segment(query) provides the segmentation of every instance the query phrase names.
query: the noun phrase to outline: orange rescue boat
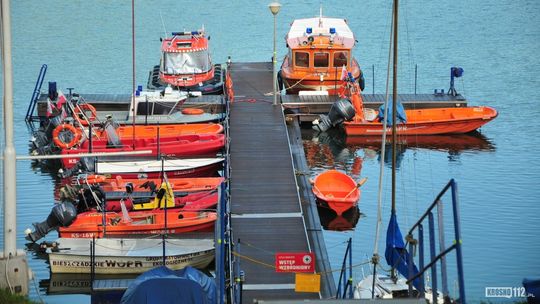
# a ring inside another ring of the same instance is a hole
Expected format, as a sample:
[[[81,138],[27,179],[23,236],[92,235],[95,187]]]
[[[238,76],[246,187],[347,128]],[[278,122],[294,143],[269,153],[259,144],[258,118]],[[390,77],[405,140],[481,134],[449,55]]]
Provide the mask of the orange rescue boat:
[[[144,184],[154,183],[155,185],[159,185],[163,182],[161,178],[146,178],[142,179],[130,178],[124,178],[120,176],[113,178],[108,178],[104,175],[88,175],[84,174],[78,176],[74,182],[78,184],[99,184],[103,191],[124,191],[127,184],[132,184],[134,189],[145,188]],[[198,178],[168,178],[167,180],[171,187],[175,191],[192,192],[216,190],[219,185],[224,181],[224,177],[202,177]]]
[[[319,203],[323,205],[326,204],[340,216],[347,210],[354,206],[356,206],[360,197],[360,192],[359,188],[367,179],[363,179],[358,183],[346,174],[336,170],[327,170],[316,177],[313,182],[312,190],[316,197]]]
[[[74,238],[86,238],[110,236],[121,237],[145,236],[163,233],[170,234],[179,234],[188,232],[203,231],[212,231],[217,217],[216,212],[184,212],[177,209],[166,210],[158,209],[156,210],[129,212],[129,218],[126,218],[122,213],[110,212],[103,213],[99,212],[85,212],[77,215],[76,219],[68,227],[59,227],[59,237]],[[103,219],[105,216],[105,228],[103,225]]]

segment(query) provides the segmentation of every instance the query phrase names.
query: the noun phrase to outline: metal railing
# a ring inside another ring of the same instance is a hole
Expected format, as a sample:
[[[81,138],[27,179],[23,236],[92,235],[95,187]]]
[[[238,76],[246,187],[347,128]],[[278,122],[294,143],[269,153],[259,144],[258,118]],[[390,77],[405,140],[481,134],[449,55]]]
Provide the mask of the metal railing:
[[[30,123],[33,119],[37,117],[38,116],[33,116],[37,102],[37,101],[39,97],[42,85],[47,69],[47,65],[43,64],[41,67],[35,86],[29,105],[26,113],[25,120]]]
[[[352,267],[352,238],[349,238],[348,243],[343,260],[339,279],[338,284],[336,295],[336,299],[346,299],[344,298],[353,299],[353,289],[352,282],[353,284]],[[349,277],[347,277],[347,267],[349,271]],[[343,293],[341,293],[341,287],[343,284]],[[347,260],[348,262],[348,268],[347,265]],[[348,290],[348,295],[346,294]]]
[[[448,290],[448,282],[446,262],[446,255],[453,250],[456,250],[457,274],[457,278],[459,286],[459,303],[466,303],[462,258],[462,245],[460,229],[460,218],[457,191],[457,183],[452,178],[439,194],[427,210],[411,228],[406,237],[408,242],[410,255],[408,263],[410,276],[407,281],[409,288],[409,295],[412,296],[413,282],[418,278],[419,286],[419,297],[424,299],[426,290],[424,284],[424,275],[427,270],[431,270],[431,281],[432,303],[437,303],[439,297],[438,288],[438,275],[437,262],[440,262],[441,290],[445,302],[450,300],[450,296]],[[452,245],[446,247],[444,236],[443,203],[441,198],[449,189],[451,190],[454,232],[454,240]],[[423,222],[427,219],[428,223],[428,233],[430,260],[425,266],[424,237],[424,229]],[[413,276],[413,258],[414,246],[418,246],[419,272]],[[437,207],[436,211],[438,227],[435,227],[435,221],[434,208]],[[438,239],[439,247],[439,254],[437,254],[436,243],[436,238]],[[418,239],[413,238],[415,230],[418,230]]]
[[[218,292],[218,303],[230,302],[232,295],[231,285],[232,271],[231,233],[229,217],[230,213],[230,151],[229,116],[230,104],[228,98],[222,97],[222,101],[225,107],[225,116],[222,122],[224,128],[225,140],[226,140],[223,154],[224,160],[223,169],[224,181],[220,188],[220,198],[218,206],[218,211],[219,215],[216,233],[216,272]]]

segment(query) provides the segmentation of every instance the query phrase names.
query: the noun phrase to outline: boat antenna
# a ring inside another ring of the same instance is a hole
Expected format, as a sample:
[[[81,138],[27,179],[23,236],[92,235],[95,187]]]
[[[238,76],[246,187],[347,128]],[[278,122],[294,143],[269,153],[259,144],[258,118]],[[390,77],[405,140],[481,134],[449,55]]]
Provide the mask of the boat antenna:
[[[322,19],[323,15],[322,12],[323,11],[322,6],[322,0],[320,3],[320,8],[319,23],[319,27],[322,27]]]
[[[376,224],[375,242],[374,247],[374,251],[372,259],[373,267],[372,298],[373,300],[375,296],[376,269],[379,262],[380,258],[378,254],[378,246],[380,234],[380,228],[382,224],[382,190],[384,171],[384,163],[385,162],[381,161],[380,168],[378,194],[377,219]],[[384,108],[383,132],[382,136],[381,151],[381,160],[385,159],[386,147],[386,137],[388,110],[389,93],[390,71],[390,64],[392,56],[392,45],[393,29],[391,26],[390,33],[390,46],[388,54],[388,59],[386,87],[386,94]],[[394,18],[393,13],[392,16],[391,23],[393,26]]]
[[[160,11],[160,17],[162,25],[162,26],[164,33],[164,37],[165,39],[167,37],[167,33],[163,18],[161,8]]]
[[[131,93],[132,97],[132,113],[130,113],[132,116],[132,145],[134,151],[135,149],[135,128],[136,114],[135,105],[136,107],[135,100],[136,79],[135,77],[136,73],[135,50],[135,0],[132,0],[131,6],[132,22],[132,89]]]

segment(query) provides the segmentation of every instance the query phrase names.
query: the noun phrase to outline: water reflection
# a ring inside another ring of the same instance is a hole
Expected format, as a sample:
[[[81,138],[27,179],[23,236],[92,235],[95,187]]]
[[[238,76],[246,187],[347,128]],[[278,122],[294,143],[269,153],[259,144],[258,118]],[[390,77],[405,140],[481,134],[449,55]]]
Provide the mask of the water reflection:
[[[356,206],[351,208],[347,210],[339,217],[336,212],[330,208],[318,204],[317,208],[319,215],[320,221],[322,226],[324,230],[340,231],[344,231],[353,230],[356,226],[359,220],[363,215],[360,211]]]
[[[317,132],[310,129],[302,129],[302,135],[307,160],[310,167],[322,167],[323,169],[339,167],[341,164],[345,170],[357,175],[361,168],[362,158],[358,157],[361,153],[356,152],[363,151],[364,157],[369,158],[377,157],[380,162],[380,155],[382,139],[381,137],[346,136],[342,130],[334,128],[324,132]],[[490,139],[478,132],[471,132],[473,133],[454,135],[422,136],[398,136],[397,149],[397,167],[399,168],[401,160],[407,149],[426,149],[448,153],[448,157],[449,161],[455,161],[459,160],[461,154],[465,152],[493,152],[497,149]],[[386,151],[384,162],[390,165],[391,161],[391,152],[390,137],[388,137],[386,143]]]

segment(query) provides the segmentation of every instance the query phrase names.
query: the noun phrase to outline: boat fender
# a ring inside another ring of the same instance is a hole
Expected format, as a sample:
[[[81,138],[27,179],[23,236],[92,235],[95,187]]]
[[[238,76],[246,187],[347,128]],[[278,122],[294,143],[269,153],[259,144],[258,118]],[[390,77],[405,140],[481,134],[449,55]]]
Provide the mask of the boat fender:
[[[365,79],[361,70],[360,73],[358,80],[359,86],[362,92],[363,90],[364,92],[365,86]]]
[[[88,175],[86,179],[89,184],[97,184],[105,182],[106,178],[107,180],[106,176],[102,175]]]
[[[181,110],[182,114],[189,115],[200,115],[204,113],[204,110],[195,108],[186,108]]]
[[[63,149],[68,149],[74,146],[79,142],[82,137],[82,132],[81,132],[71,124],[64,123],[64,124],[57,126],[53,131],[52,135],[54,144],[60,148]],[[65,142],[60,138],[60,134],[65,131],[69,131],[72,133],[70,142]]]
[[[73,114],[75,119],[83,126],[88,126],[90,121],[91,123],[97,119],[97,112],[94,106],[90,104],[86,103],[82,104],[80,104],[74,108],[74,112]],[[88,110],[89,111],[91,115],[87,117],[87,115]]]

